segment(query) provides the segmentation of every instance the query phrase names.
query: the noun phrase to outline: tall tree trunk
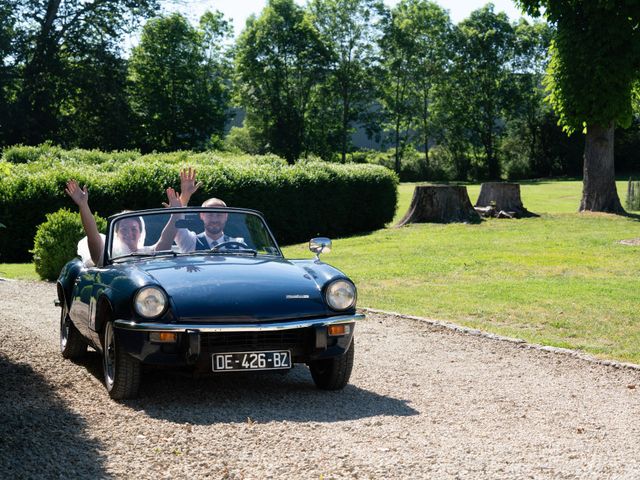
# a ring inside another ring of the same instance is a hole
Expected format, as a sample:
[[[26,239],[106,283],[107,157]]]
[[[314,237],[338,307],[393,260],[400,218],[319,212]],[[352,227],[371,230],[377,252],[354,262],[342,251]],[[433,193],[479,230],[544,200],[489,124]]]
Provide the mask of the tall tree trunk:
[[[498,160],[494,146],[494,140],[493,133],[490,127],[486,133],[484,145],[488,170],[489,179],[494,180],[500,180],[500,168]]]
[[[584,157],[584,168],[583,193],[579,211],[591,211],[615,213],[625,213],[616,190],[614,164],[614,122],[605,127],[597,125],[588,125],[585,144]]]
[[[24,72],[24,88],[20,95],[21,108],[26,114],[26,118],[23,124],[18,128],[20,132],[20,140],[28,144],[37,144],[46,139],[51,139],[52,134],[57,130],[58,126],[56,98],[57,80],[60,74],[60,65],[58,59],[58,44],[53,31],[53,24],[57,16],[61,0],[49,0],[44,18],[40,22],[40,29],[35,39],[35,46],[31,58],[27,60]]]

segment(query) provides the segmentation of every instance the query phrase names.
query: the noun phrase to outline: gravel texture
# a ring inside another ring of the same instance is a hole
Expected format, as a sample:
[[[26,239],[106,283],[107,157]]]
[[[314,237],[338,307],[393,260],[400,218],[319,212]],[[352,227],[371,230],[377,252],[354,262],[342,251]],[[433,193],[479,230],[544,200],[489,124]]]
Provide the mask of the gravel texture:
[[[110,400],[101,382],[101,362],[95,351],[76,364],[58,355],[58,308],[54,308],[55,286],[49,283],[0,281],[0,478],[210,478],[214,479],[455,478],[493,478],[640,479],[640,371],[625,366],[599,363],[579,356],[533,348],[523,343],[505,341],[419,320],[372,312],[356,327],[356,361],[350,385],[340,392],[316,391],[307,368],[298,365],[290,374],[231,374],[195,378],[178,372],[145,371],[140,399],[119,403]]]

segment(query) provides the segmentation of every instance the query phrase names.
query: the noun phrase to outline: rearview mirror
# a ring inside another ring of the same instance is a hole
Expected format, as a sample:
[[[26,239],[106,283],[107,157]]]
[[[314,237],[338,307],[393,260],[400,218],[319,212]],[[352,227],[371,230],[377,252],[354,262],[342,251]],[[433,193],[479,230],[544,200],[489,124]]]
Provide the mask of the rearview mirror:
[[[203,230],[204,226],[203,222],[197,214],[193,214],[191,215],[186,215],[184,219],[178,219],[175,223],[176,228],[186,228],[190,230],[198,232]]]

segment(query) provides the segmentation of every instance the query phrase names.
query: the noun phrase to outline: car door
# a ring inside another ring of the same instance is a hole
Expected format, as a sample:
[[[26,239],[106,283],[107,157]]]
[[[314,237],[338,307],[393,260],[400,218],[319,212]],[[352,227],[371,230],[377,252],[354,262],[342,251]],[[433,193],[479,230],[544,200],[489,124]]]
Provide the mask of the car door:
[[[72,300],[71,307],[69,311],[69,315],[74,324],[83,336],[87,338],[91,338],[90,322],[91,314],[91,308],[95,309],[95,302],[94,291],[98,269],[94,267],[86,270],[79,274],[75,281],[72,292]]]

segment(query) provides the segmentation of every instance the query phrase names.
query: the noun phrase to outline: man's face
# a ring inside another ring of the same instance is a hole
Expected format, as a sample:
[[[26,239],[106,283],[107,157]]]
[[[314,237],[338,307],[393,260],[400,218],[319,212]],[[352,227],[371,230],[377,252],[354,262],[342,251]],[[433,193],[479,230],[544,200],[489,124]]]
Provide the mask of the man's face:
[[[205,230],[208,235],[213,238],[216,238],[223,233],[223,230],[227,220],[227,213],[211,212],[205,213],[200,213],[200,217],[204,223]]]

